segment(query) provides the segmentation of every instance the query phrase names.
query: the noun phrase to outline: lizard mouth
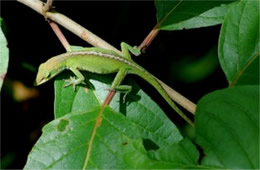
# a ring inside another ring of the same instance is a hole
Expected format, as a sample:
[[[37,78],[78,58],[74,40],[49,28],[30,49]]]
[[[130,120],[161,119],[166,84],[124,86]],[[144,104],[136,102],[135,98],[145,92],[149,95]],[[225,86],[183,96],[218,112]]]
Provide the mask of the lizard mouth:
[[[34,84],[34,86],[38,86],[46,82],[47,81],[49,80],[45,79],[42,78],[40,81],[36,81],[35,79]]]

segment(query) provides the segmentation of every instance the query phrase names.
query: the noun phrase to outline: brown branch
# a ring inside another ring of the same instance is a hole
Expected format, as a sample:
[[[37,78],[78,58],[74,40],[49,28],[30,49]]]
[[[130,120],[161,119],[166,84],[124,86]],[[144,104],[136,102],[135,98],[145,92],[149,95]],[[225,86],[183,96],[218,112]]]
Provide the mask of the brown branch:
[[[180,105],[185,109],[190,112],[190,113],[195,114],[196,108],[196,104],[195,104],[188,99],[186,98],[182,95],[167,85],[163,82],[158,79],[157,79],[160,84],[164,89],[173,101],[174,101]]]
[[[47,18],[46,14],[47,12],[51,12],[52,8],[53,0],[47,0],[47,2],[43,5],[42,10],[43,10],[43,14],[46,19],[50,25],[52,29],[62,44],[63,46],[66,50],[67,51],[71,51],[70,46],[70,45],[65,37],[57,24],[50,19]]]
[[[144,40],[138,48],[143,52],[145,52],[146,48],[148,47],[158,34],[160,30],[160,27],[162,24],[173,11],[185,0],[180,0],[166,15],[162,18],[160,22],[158,22],[152,30]]]
[[[61,31],[56,23],[49,19],[48,18],[48,23],[49,23],[52,29],[62,44],[64,48],[65,48],[67,52],[70,51],[71,51],[70,45],[63,33]]]
[[[151,43],[157,35],[158,34],[160,30],[159,28],[159,24],[157,24],[151,31],[141,44],[140,44],[138,48],[144,53],[146,49]]]
[[[43,7],[43,11],[46,12],[47,12],[51,11],[53,3],[53,0],[47,0],[47,1]]]

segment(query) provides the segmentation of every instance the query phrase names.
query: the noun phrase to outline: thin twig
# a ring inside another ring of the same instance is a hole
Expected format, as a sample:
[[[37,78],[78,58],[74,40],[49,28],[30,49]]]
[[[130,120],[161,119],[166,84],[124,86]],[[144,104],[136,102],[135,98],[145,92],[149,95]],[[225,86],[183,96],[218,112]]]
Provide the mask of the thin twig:
[[[144,53],[146,49],[151,43],[155,37],[156,37],[160,30],[159,28],[159,24],[157,24],[148,35],[139,46],[138,48]]]
[[[51,11],[53,3],[53,0],[47,0],[47,1],[43,7],[43,11],[47,12]]]
[[[71,50],[70,45],[63,33],[61,31],[56,23],[49,19],[48,20],[48,21],[52,29],[62,44],[64,48],[65,48],[67,52],[70,52]]]
[[[188,99],[186,98],[182,95],[167,85],[163,82],[161,80],[157,79],[160,84],[164,89],[173,101],[174,101],[180,105],[185,109],[194,115],[196,110],[196,104],[195,104]]]
[[[46,16],[47,12],[51,12],[53,3],[53,0],[47,0],[47,2],[43,5],[42,10],[43,10],[43,14],[46,19],[50,25],[52,29],[62,44],[63,46],[66,50],[67,51],[71,51],[70,45],[60,29],[58,25]]]
[[[167,13],[166,14],[155,26],[152,30],[147,36],[138,48],[142,50],[143,53],[146,49],[148,47],[158,34],[160,30],[160,28],[163,23],[172,12],[185,0],[181,0]]]

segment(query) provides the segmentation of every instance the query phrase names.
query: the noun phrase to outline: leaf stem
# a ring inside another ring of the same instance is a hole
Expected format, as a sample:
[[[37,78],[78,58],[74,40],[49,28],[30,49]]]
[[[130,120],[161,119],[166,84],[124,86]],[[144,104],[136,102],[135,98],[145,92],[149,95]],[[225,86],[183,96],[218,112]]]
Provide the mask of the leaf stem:
[[[144,53],[147,48],[151,43],[157,35],[158,34],[160,30],[159,27],[161,25],[157,24],[156,25],[147,36],[139,46],[138,48]]]
[[[160,30],[160,28],[162,24],[173,11],[184,1],[182,0],[180,0],[165,16],[160,20],[162,21],[159,21],[151,31],[140,45],[138,48],[143,52],[145,52],[146,49],[151,43],[158,34]]]

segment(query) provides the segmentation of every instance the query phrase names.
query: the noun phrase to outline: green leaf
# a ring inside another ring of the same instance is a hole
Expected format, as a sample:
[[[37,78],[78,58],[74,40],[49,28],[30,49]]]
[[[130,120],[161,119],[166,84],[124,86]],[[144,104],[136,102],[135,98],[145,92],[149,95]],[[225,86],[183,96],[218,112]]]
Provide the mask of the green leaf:
[[[259,0],[242,0],[231,8],[226,16],[223,24],[221,30],[219,41],[219,48],[218,50],[220,63],[228,81],[230,86],[242,84],[259,84],[259,48],[260,44],[259,33]]]
[[[144,139],[149,139],[151,140],[160,147],[164,147],[174,143],[177,143],[183,139],[177,127],[170,121],[166,115],[156,103],[142,90],[140,88],[132,79],[126,82],[132,85],[133,89],[132,93],[129,94],[128,99],[131,101],[125,106],[126,110],[126,115],[138,128]],[[124,111],[118,108],[120,112],[124,113]],[[116,108],[116,106],[112,104],[111,107]],[[174,115],[178,116],[177,114]]]
[[[6,74],[7,72],[9,57],[9,49],[7,47],[7,41],[2,30],[3,21],[1,17],[0,20],[0,28],[1,26],[0,31],[0,91]]]
[[[67,169],[81,169],[84,163],[89,142],[96,119],[97,115],[101,108],[98,107],[92,111],[84,113],[70,113],[51,122],[43,128],[43,133],[41,137],[37,142],[29,155],[28,160],[25,166],[25,169]],[[139,136],[138,132],[130,121],[129,121],[121,114],[115,112],[108,108],[106,108],[102,116],[102,125],[97,130],[92,149],[90,160],[87,167],[90,168],[126,168],[123,159],[117,156],[116,153],[122,144],[120,140],[121,133],[131,138],[135,138]],[[62,128],[58,128],[65,122],[66,126]]]
[[[145,163],[139,165],[142,167],[151,167],[155,165],[159,167],[180,167],[180,165],[169,161],[165,164],[164,161],[152,159],[144,148],[148,146],[141,141],[149,140],[155,145],[160,148],[179,143],[183,139],[175,125],[171,122],[158,106],[131,80],[126,80],[125,84],[132,84],[132,92],[126,96],[126,103],[121,102],[124,94],[117,93],[114,97],[110,105],[111,108],[105,108],[102,117],[102,124],[97,128],[91,150],[87,168],[133,168],[134,164],[128,163],[135,160],[131,160],[125,155],[132,154],[141,158],[140,160],[146,159]],[[64,79],[69,78],[69,74],[61,74],[55,82],[55,120],[44,127],[42,135],[32,150],[28,158],[25,169],[36,168],[53,168],[66,168],[75,169],[82,168],[85,160],[90,137],[94,127],[100,107],[108,93],[109,88],[114,76],[106,75],[101,76],[93,73],[83,72],[90,81],[85,84],[78,87],[74,93],[72,87],[64,88]],[[137,153],[136,148],[130,147],[132,150],[126,150],[125,147],[129,144],[138,145],[140,150]],[[122,141],[122,136],[127,137],[128,141]],[[138,165],[138,159],[134,162]]]
[[[144,147],[136,126],[123,115],[115,112],[106,106],[102,116],[102,125],[98,127],[91,152],[90,159],[87,165],[87,169],[112,169],[141,168],[163,168],[186,167],[188,164],[177,159],[167,159],[167,157],[180,157],[178,152],[175,153],[171,151],[179,151],[182,146],[178,147],[176,144],[177,149],[168,149],[169,153],[164,149],[157,158],[158,160],[151,158]],[[43,133],[41,137],[38,141],[29,155],[27,163],[23,169],[81,169],[84,163],[91,134],[97,115],[101,108],[97,108],[92,111],[85,113],[70,113],[51,122],[43,128]],[[181,145],[188,146],[184,149],[194,149],[192,145],[186,141],[184,144],[182,141]],[[189,159],[193,160],[195,155],[191,154]],[[164,154],[168,154],[165,157]],[[186,150],[188,152],[192,151]]]
[[[197,136],[197,142],[203,149],[206,156],[202,160],[202,165],[213,168],[223,168],[228,169],[232,168],[239,169],[259,169],[259,86],[255,85],[247,85],[245,86],[240,86],[216,91],[207,95],[200,100],[197,106],[195,120]]]
[[[138,85],[131,80],[125,81],[125,84],[131,84],[132,88],[131,93],[127,95],[126,99],[126,103],[122,103],[122,98],[124,94],[117,93],[114,97],[109,106],[117,112],[120,112],[127,116],[138,128],[140,132],[145,139],[149,139],[155,142],[159,146],[166,146],[170,144],[179,142],[182,138],[176,126],[172,123],[161,109],[156,103],[152,101],[150,97],[142,91]],[[55,117],[57,118],[66,114],[70,112],[87,112],[100,105],[104,102],[114,76],[100,76],[96,74],[88,73],[84,73],[85,77],[90,79],[90,83],[85,83],[87,84],[84,88],[80,87],[75,93],[72,89],[72,87],[64,88],[64,79],[69,78],[69,76],[64,74],[57,78],[57,81],[55,81]]]
[[[196,28],[209,26],[216,25],[222,23],[224,17],[229,9],[230,5],[226,5],[226,3],[230,3],[235,0],[222,1],[224,0],[219,1],[213,0],[206,1],[188,0],[178,0],[174,1],[160,0],[156,0],[155,3],[157,10],[157,21],[159,24],[159,28],[163,30],[176,30]]]

